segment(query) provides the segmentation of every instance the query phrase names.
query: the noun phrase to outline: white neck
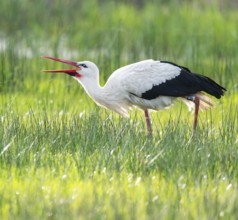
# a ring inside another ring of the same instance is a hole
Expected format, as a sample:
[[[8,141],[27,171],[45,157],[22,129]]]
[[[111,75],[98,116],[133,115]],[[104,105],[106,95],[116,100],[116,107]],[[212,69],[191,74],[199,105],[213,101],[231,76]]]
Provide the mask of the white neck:
[[[100,105],[104,105],[105,107],[105,101],[106,95],[104,87],[101,87],[99,82],[99,78],[86,78],[81,77],[83,78],[77,79],[78,81],[83,87],[86,92],[96,103]]]
[[[121,97],[121,92],[119,95],[119,99],[117,99],[117,93],[111,91],[112,86],[109,86],[107,81],[104,87],[101,87],[99,83],[99,76],[94,78],[89,78],[82,76],[81,78],[77,79],[79,83],[83,86],[87,94],[93,99],[95,103],[101,106],[105,107],[125,116],[128,116],[128,106],[123,104],[125,104],[125,103]]]

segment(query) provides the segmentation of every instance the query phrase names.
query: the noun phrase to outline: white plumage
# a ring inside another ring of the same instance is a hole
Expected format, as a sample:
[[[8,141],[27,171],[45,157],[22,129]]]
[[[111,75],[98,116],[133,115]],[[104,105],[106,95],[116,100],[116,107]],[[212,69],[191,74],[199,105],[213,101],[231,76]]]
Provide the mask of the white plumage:
[[[66,70],[43,70],[46,72],[63,72],[73,77],[82,85],[89,96],[99,105],[112,110],[124,116],[129,116],[128,111],[134,106],[141,108],[145,113],[148,132],[152,133],[148,110],[149,109],[157,110],[166,108],[173,104],[177,98],[181,98],[190,107],[191,103],[195,103],[195,110],[194,129],[196,128],[198,111],[199,105],[201,100],[201,106],[205,109],[213,105],[210,98],[201,93],[202,90],[218,98],[222,96],[225,90],[226,89],[222,87],[209,78],[198,74],[191,73],[189,69],[170,62],[164,61],[146,60],[125,66],[114,71],[108,79],[104,87],[101,87],[99,83],[99,69],[95,64],[89,61],[75,62],[46,56],[43,58],[46,58],[65,63],[76,67],[76,69]]]
[[[151,89],[153,86],[158,85],[179,75],[180,71],[178,67],[152,60],[147,60],[138,62],[118,69],[112,73],[104,87],[105,91],[110,91],[108,96],[113,96],[118,93],[117,100],[121,98],[120,105],[122,109],[123,107],[123,112],[119,112],[124,115],[128,115],[128,106],[133,105],[137,106],[143,109],[153,109],[155,110],[162,109],[171,105],[175,101],[175,97],[169,97],[161,96],[155,99],[149,100],[144,99],[140,98],[142,94]],[[125,95],[122,95],[122,90]],[[113,91],[113,93],[110,92]]]
[[[125,90],[138,96],[140,96],[145,92],[151,89],[155,85],[159,85],[166,81],[174,78],[180,74],[180,68],[171,65],[166,63],[162,63],[159,61],[150,60],[147,60],[139,62],[120,68],[112,73],[107,82],[105,86],[110,84],[114,85],[115,83],[119,83]]]

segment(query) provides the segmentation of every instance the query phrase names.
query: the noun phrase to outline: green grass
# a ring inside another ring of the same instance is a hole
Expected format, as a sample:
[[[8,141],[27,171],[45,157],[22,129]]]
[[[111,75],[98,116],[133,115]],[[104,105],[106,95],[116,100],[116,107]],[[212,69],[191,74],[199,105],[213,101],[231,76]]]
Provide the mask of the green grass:
[[[208,5],[205,1],[191,1],[186,3],[167,1],[146,3],[141,7],[126,3],[89,1],[82,3],[75,1],[40,1],[36,4],[31,1],[3,0],[0,4],[0,145],[0,219],[237,219],[238,191],[238,123],[237,58],[238,16],[235,8],[226,5],[212,4]],[[61,64],[39,58],[42,54],[77,60],[91,60],[98,64],[101,71],[101,83],[104,83],[112,71],[123,65],[149,58],[172,61],[188,67],[193,71],[207,75],[228,88],[225,96],[210,110],[199,114],[199,124],[195,137],[191,140],[193,116],[182,103],[178,101],[170,110],[152,113],[154,135],[152,139],[146,136],[143,113],[135,109],[129,119],[122,118],[114,113],[96,106],[72,78],[59,74],[41,73],[41,69],[62,68]]]

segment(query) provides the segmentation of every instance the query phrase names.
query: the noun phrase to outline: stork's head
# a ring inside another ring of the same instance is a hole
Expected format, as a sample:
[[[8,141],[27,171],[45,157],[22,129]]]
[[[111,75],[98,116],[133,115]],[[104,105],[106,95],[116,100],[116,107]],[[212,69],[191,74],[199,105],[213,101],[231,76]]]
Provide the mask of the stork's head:
[[[67,74],[77,79],[78,80],[80,80],[84,78],[98,78],[99,71],[97,66],[92,62],[88,61],[84,61],[76,62],[62,59],[58,58],[55,58],[47,56],[42,56],[42,58],[46,58],[49,59],[63,63],[76,67],[75,69],[54,70],[41,70],[44,72],[59,72]]]

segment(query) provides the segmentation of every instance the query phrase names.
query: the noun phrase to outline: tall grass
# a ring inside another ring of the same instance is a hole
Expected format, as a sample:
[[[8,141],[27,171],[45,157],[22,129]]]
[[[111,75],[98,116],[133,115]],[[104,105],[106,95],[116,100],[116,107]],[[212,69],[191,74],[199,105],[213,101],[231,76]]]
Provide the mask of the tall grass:
[[[0,140],[0,219],[7,219],[220,219],[238,219],[236,210],[238,194],[237,183],[238,140],[237,109],[238,98],[237,89],[237,27],[238,17],[235,8],[221,7],[217,4],[207,4],[202,1],[191,2],[169,1],[144,2],[143,6],[137,7],[131,3],[109,1],[89,1],[82,3],[75,1],[38,1],[37,4],[29,0],[19,1],[10,1],[2,0],[0,10]],[[61,68],[62,64],[41,59],[40,55],[49,55],[76,60],[91,60],[98,64],[101,71],[101,84],[104,84],[111,72],[122,65],[150,58],[162,60],[169,60],[188,67],[193,71],[209,76],[226,87],[228,91],[212,110],[199,114],[199,125],[195,136],[191,140],[193,116],[179,101],[169,110],[152,114],[154,138],[147,138],[145,131],[145,126],[142,112],[134,109],[130,119],[124,119],[109,111],[97,107],[85,94],[75,80],[64,75],[41,73],[41,69]]]

